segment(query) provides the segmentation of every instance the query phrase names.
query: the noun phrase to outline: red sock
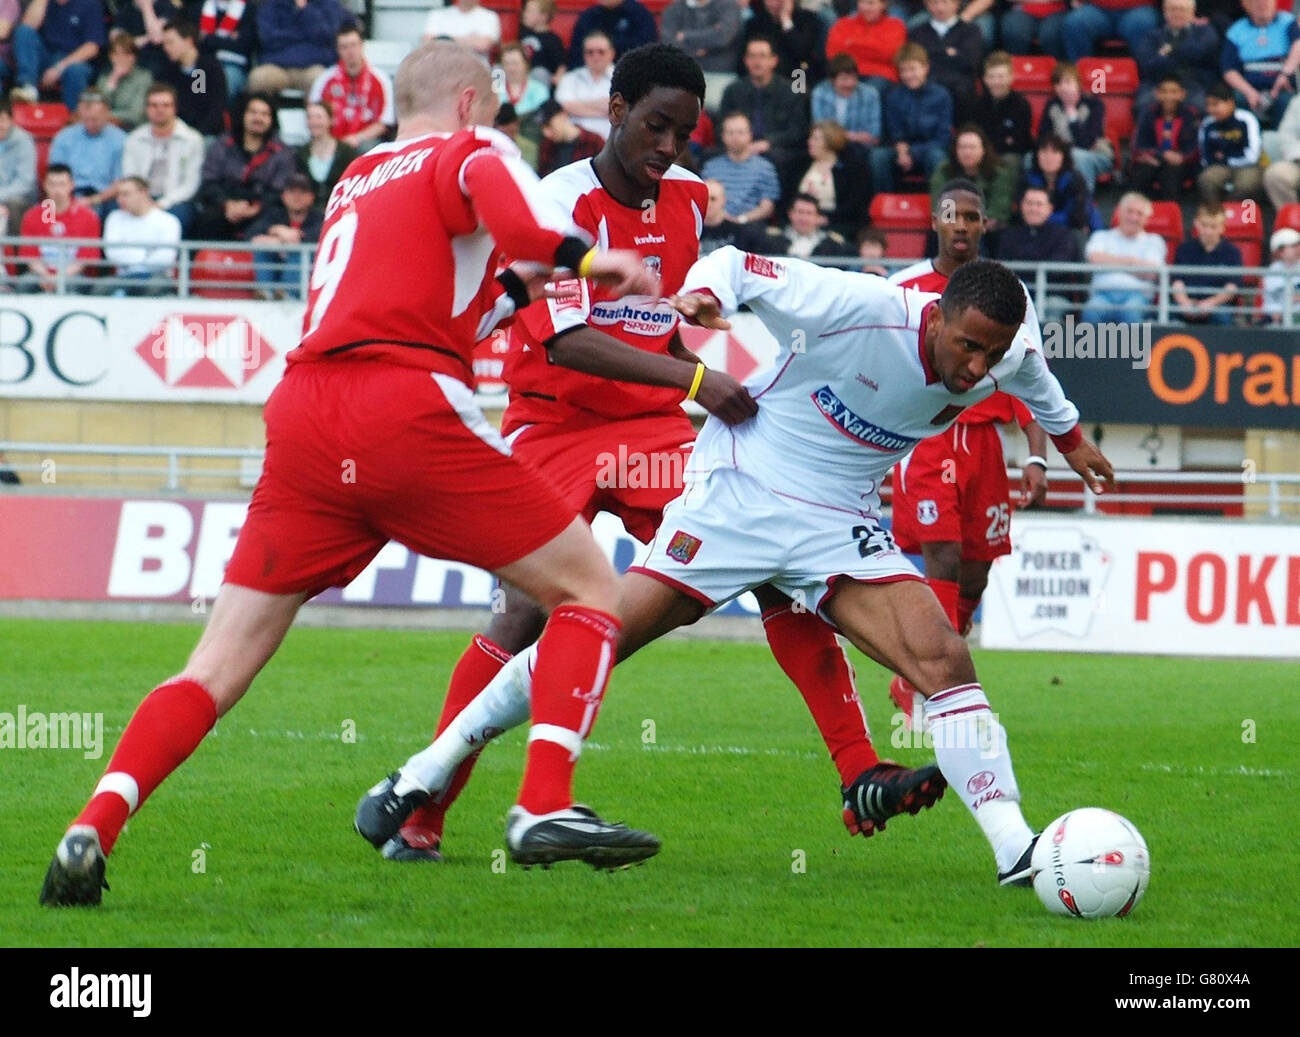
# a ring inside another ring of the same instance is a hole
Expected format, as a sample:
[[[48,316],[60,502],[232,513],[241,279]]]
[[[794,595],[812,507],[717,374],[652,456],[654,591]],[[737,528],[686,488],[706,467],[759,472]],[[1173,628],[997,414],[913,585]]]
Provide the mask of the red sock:
[[[930,578],[926,581],[933,591],[954,629],[960,630],[961,626],[959,618],[959,584],[955,581]]]
[[[104,853],[109,853],[129,816],[137,810],[160,783],[192,753],[216,722],[216,705],[203,687],[192,680],[174,680],[160,686],[144,699],[130,721],[91,800],[74,821],[73,825],[91,825],[98,833]]]
[[[616,617],[594,609],[577,606],[565,606],[554,610],[540,641],[532,694],[532,724],[519,804],[533,814],[547,813],[573,805],[572,776],[583,742],[591,730],[614,662],[620,622]]]
[[[435,736],[440,735],[473,698],[494,678],[511,655],[482,635],[476,635],[459,660],[453,672]],[[401,829],[403,837],[412,846],[436,846],[441,840],[446,814],[467,782],[480,753],[475,751],[460,764],[447,788],[436,801],[431,800],[413,813]]]
[[[956,628],[963,636],[969,633],[973,615],[980,603],[980,598],[972,599],[964,597],[959,597],[957,603],[958,624]]]
[[[766,637],[776,661],[801,693],[831,754],[843,784],[848,785],[860,774],[878,763],[879,759],[871,744],[855,685],[852,667],[836,639],[832,628],[811,611],[782,606],[764,614],[763,620]]]

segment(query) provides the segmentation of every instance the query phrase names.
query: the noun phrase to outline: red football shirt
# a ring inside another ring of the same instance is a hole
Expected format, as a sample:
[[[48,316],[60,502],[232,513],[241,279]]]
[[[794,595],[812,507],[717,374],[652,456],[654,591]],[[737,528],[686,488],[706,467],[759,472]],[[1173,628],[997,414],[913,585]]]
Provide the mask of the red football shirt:
[[[1015,420],[1022,428],[1034,419],[1027,408],[1017,399],[1003,392],[996,392],[985,400],[963,410],[956,420],[958,424],[1006,423]],[[935,270],[932,260],[926,260],[895,273],[889,279],[891,283],[925,292],[942,293],[948,281],[948,277]]]
[[[590,280],[572,279],[556,284],[557,297],[537,301],[521,312],[511,329],[511,349],[504,367],[512,398],[502,421],[506,435],[522,425],[560,422],[580,410],[615,419],[658,413],[680,415],[683,390],[614,381],[551,364],[543,344],[558,333],[585,324],[636,348],[665,354],[679,318],[665,298],[678,291],[699,253],[699,237],[707,201],[707,188],[698,177],[674,165],[660,181],[658,197],[653,206],[630,208],[615,200],[601,185],[590,159],[565,166],[544,178],[540,189],[603,248],[635,250],[660,275],[662,297],[634,296],[613,299],[605,288]]]
[[[453,134],[432,134],[378,146],[352,162],[331,193],[311,278],[301,344],[287,355],[289,363],[341,358],[387,361],[449,374],[470,384],[473,344],[514,313],[514,305],[495,278],[500,250],[518,258],[551,265],[566,234],[537,194],[538,182],[508,138],[492,129],[472,127]]]
[[[20,237],[74,238],[101,238],[101,224],[97,214],[74,198],[65,213],[55,213],[52,205],[41,203],[27,210],[20,224]],[[19,248],[18,255],[23,259],[39,258],[49,267],[65,266],[73,261],[69,246],[52,244],[46,245],[24,245]],[[99,249],[93,246],[81,246],[76,249],[75,260],[93,261],[99,258]]]

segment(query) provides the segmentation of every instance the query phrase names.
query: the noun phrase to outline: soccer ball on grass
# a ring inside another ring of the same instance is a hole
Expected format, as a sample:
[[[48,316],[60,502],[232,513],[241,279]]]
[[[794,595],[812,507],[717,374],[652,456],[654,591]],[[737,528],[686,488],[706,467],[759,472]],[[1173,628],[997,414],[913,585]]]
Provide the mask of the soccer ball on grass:
[[[1132,823],[1112,811],[1098,808],[1079,808],[1062,815],[1043,830],[1032,855],[1031,872],[1034,889],[1045,906],[1055,914],[1091,919],[1128,915],[1144,895],[1149,882],[1150,856],[1144,839]]]

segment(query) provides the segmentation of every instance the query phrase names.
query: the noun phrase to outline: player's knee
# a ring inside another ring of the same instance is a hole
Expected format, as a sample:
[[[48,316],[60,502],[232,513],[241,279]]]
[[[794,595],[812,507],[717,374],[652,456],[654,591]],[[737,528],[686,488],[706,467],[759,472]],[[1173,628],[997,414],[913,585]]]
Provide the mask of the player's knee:
[[[617,575],[602,554],[597,549],[586,564],[571,567],[569,571],[559,575],[547,598],[540,603],[548,613],[564,605],[573,605],[594,609],[616,615],[620,595]]]
[[[199,685],[213,700],[218,718],[224,716],[239,700],[247,690],[251,681],[226,672],[209,657],[197,652],[189,661],[178,678],[191,681]]]

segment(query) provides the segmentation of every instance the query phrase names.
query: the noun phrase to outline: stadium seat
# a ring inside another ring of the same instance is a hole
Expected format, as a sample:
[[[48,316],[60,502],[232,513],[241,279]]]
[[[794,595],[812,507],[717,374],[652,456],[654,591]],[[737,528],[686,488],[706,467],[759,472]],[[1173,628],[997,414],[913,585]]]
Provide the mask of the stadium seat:
[[[923,258],[926,236],[930,230],[931,217],[929,195],[924,193],[912,194],[880,193],[873,198],[870,207],[870,219],[871,225],[884,231],[886,239],[885,254],[892,258]]]
[[[1088,57],[1080,59],[1077,66],[1084,89],[1098,96],[1112,96],[1131,97],[1136,94],[1140,82],[1137,63],[1132,58],[1110,58]]]
[[[255,282],[252,251],[230,251],[219,249],[202,249],[193,258],[190,274],[193,285],[192,294],[198,297],[232,299],[253,299],[256,293],[251,287]]]
[[[1273,229],[1275,231],[1282,228],[1287,227],[1300,231],[1300,203],[1289,203],[1278,210]]]
[[[39,138],[34,141],[36,156],[37,181],[38,185],[42,182],[49,163],[49,154],[52,144],[51,139]]]
[[[1179,204],[1174,201],[1157,201],[1152,203],[1152,215],[1146,226],[1148,232],[1158,234],[1165,240],[1167,247],[1167,262],[1172,264],[1177,247],[1184,239],[1184,231],[1182,213]],[[1117,225],[1118,207],[1112,219],[1112,227]]]
[[[15,124],[27,131],[35,138],[49,140],[72,120],[68,108],[62,103],[20,103],[14,103],[12,113]]]
[[[1013,61],[1013,88],[1024,95],[1031,105],[1033,133],[1037,135],[1039,122],[1043,110],[1052,95],[1051,74],[1056,64],[1056,59],[1049,56],[1014,56]]]
[[[1226,220],[1225,238],[1235,244],[1241,250],[1243,266],[1254,267],[1266,265],[1264,254],[1264,234],[1261,207],[1259,203],[1252,201],[1228,201],[1223,204]]]

